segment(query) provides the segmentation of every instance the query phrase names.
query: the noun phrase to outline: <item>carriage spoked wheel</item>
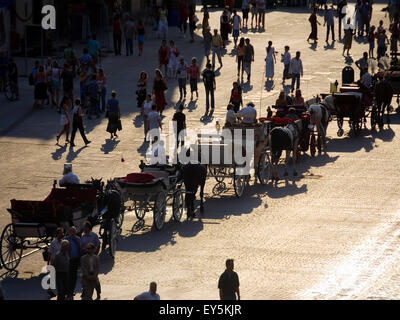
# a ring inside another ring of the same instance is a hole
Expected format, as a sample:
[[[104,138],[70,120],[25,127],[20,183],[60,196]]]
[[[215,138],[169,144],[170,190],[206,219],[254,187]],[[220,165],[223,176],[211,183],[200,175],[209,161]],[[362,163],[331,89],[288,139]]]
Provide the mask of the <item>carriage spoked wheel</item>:
[[[12,224],[8,224],[4,229],[2,233],[1,240],[0,253],[0,257],[3,267],[9,271],[16,269],[19,264],[21,260],[23,248],[23,240],[16,235]]]
[[[183,193],[181,189],[177,189],[179,190],[176,190],[173,196],[173,217],[176,222],[178,222],[180,221],[183,214],[184,204]]]
[[[111,219],[109,228],[109,240],[108,238],[109,244],[109,252],[111,257],[114,258],[115,256],[116,248],[118,239],[118,230],[116,221],[113,219]]]
[[[221,194],[226,191],[227,188],[225,182],[219,182],[213,187],[212,192],[213,194],[217,196]]]
[[[226,168],[210,167],[209,166],[209,171],[211,175],[212,176],[213,176],[218,183],[223,182],[224,178],[223,176],[227,175],[226,174]],[[222,177],[220,176],[218,175],[222,175]]]
[[[236,197],[241,197],[244,191],[244,190],[246,183],[246,176],[242,175],[237,175],[236,168],[235,169],[233,180],[233,184]]]
[[[134,208],[135,214],[138,220],[143,220],[145,216],[147,209],[146,201],[134,201]]]
[[[272,173],[272,166],[270,162],[269,157],[266,153],[263,153],[260,157],[258,165],[257,176],[259,181],[262,185],[266,185],[269,181],[271,179]]]
[[[343,118],[337,118],[338,129],[339,127],[337,134],[339,137],[343,136],[344,131],[343,128]]]
[[[157,193],[154,203],[153,212],[154,225],[157,230],[161,230],[163,227],[165,222],[166,210],[166,193],[161,191],[161,192]]]

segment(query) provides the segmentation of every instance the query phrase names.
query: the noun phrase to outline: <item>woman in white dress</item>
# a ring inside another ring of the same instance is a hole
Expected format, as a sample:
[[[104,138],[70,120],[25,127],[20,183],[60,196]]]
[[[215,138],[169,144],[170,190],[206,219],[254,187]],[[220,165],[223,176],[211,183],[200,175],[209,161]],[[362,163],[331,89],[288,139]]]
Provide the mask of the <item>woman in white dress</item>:
[[[272,46],[272,41],[270,41],[268,42],[268,46],[266,49],[267,54],[266,61],[266,75],[267,81],[271,80],[272,82],[274,75],[274,63],[276,63],[276,57],[274,48]]]
[[[179,51],[175,44],[173,40],[171,40],[170,43],[170,52],[168,66],[168,76],[173,79],[177,78],[176,77],[176,72],[178,63]]]

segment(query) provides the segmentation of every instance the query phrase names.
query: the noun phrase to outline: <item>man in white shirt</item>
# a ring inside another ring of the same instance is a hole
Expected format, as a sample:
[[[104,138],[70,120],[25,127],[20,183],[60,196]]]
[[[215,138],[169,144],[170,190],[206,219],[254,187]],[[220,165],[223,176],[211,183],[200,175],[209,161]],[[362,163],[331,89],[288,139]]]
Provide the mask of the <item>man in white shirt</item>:
[[[157,110],[157,106],[153,104],[152,109],[152,111],[147,115],[148,128],[150,135],[150,136],[152,143],[153,143],[159,139],[160,133],[160,129],[162,129],[161,117],[156,110]]]
[[[256,110],[254,108],[254,104],[253,102],[249,102],[246,107],[240,110],[239,110],[237,114],[243,118],[242,121],[242,123],[248,124],[252,124],[256,122],[257,114]]]
[[[298,50],[296,53],[296,57],[291,60],[290,64],[289,73],[293,74],[292,75],[292,81],[291,90],[292,94],[294,90],[294,85],[297,80],[296,89],[298,89],[300,88],[300,77],[304,76],[303,75],[303,69],[302,62],[300,58],[300,53]]]
[[[72,173],[72,164],[68,163],[64,164],[63,178],[59,180],[59,185],[62,186],[69,184],[78,184],[80,183],[79,179],[76,175]]]
[[[149,130],[148,123],[148,114],[152,111],[152,107],[153,103],[151,94],[147,94],[146,99],[143,104],[142,108],[142,112],[144,125],[144,131],[145,135],[144,140],[146,140],[146,137]]]
[[[282,84],[284,84],[286,79],[288,78],[290,65],[291,57],[291,56],[289,52],[289,46],[285,46],[285,52],[281,55],[282,57],[281,61],[284,65],[283,78]]]
[[[235,10],[233,10],[232,25],[232,35],[234,39],[234,43],[235,49],[237,45],[237,41],[240,33],[241,23],[241,19],[239,15],[237,15],[237,11]]]
[[[157,288],[157,284],[155,282],[151,282],[150,285],[150,290],[142,293],[135,297],[134,300],[160,300],[160,298],[159,294],[156,293]]]

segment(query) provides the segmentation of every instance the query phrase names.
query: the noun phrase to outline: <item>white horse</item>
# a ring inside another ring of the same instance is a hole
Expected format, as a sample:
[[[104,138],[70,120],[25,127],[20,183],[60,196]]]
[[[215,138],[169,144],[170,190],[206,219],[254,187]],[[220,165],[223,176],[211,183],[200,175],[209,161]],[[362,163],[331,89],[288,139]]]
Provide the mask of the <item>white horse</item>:
[[[317,129],[318,135],[318,146],[321,146],[326,152],[326,134],[329,121],[330,117],[330,114],[326,106],[325,106],[321,103],[317,104],[312,104],[312,105],[308,107],[307,111],[309,112],[310,116],[310,126],[314,127],[314,125]],[[318,147],[319,151],[322,149]]]

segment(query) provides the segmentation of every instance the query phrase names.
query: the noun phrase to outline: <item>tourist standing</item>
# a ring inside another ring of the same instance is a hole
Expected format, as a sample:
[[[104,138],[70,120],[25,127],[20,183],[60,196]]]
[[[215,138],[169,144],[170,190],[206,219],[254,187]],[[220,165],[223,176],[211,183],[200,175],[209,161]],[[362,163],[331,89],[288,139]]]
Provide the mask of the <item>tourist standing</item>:
[[[153,145],[159,138],[160,136],[160,130],[162,130],[162,119],[160,115],[157,111],[157,106],[153,104],[151,110],[152,111],[148,113],[147,118],[147,123],[148,131],[150,135],[149,138]]]
[[[65,300],[69,293],[69,280],[68,282],[70,264],[69,249],[69,240],[61,240],[61,246],[60,250],[56,255],[53,263],[56,273],[57,300]]]
[[[113,21],[113,36],[114,48],[114,52],[116,56],[121,55],[122,35],[122,30],[121,25],[120,18],[119,14],[115,14]]]
[[[181,141],[181,146],[185,145],[184,144],[184,136],[182,131],[186,129],[186,116],[183,112],[184,108],[184,104],[180,104],[178,110],[174,115],[172,121],[176,122],[176,130],[177,128],[176,135],[176,149],[178,149],[179,145],[179,141]]]
[[[289,46],[285,46],[285,51],[282,55],[281,53],[281,61],[284,65],[283,78],[282,84],[284,84],[287,78],[288,80],[289,76],[289,70],[290,66],[291,56],[289,52]]]
[[[83,122],[83,115],[81,105],[81,100],[76,98],[75,103],[73,110],[73,117],[72,130],[71,137],[70,146],[73,147],[75,146],[74,141],[77,130],[79,130],[80,134],[86,146],[87,145],[92,142],[90,141],[86,138],[86,136],[84,131]]]
[[[142,71],[137,82],[137,88],[136,92],[137,96],[137,106],[138,108],[142,108],[142,105],[145,99],[146,99],[147,89],[148,80],[147,79],[147,73],[144,71]]]
[[[242,37],[237,48],[237,50],[236,61],[238,65],[237,67],[238,69],[237,76],[239,80],[240,72],[241,74],[241,79],[243,83],[243,78],[244,68],[243,64],[244,60],[246,46],[245,45],[245,39]]]
[[[130,15],[128,19],[125,23],[124,28],[124,33],[126,44],[126,55],[128,56],[133,55],[133,43],[134,37],[136,40],[136,31],[135,24],[131,16]]]
[[[168,15],[168,11],[166,6],[164,3],[161,9],[160,7],[159,14],[158,37],[162,36],[162,39],[166,39],[168,31],[168,23],[167,19]]]
[[[377,40],[377,60],[379,61],[380,58],[386,55],[387,48],[387,44],[388,46],[390,44],[388,38],[386,34],[386,30],[384,30],[380,33],[378,33]]]
[[[107,89],[106,91],[107,78],[104,73],[104,70],[101,68],[99,68],[96,80],[97,81],[98,89],[100,93],[101,102],[101,106],[100,110],[102,113],[105,112],[106,104],[106,99]]]
[[[228,10],[226,9],[225,8],[220,18],[220,31],[223,44],[223,48],[227,47],[226,46],[226,42],[228,41],[229,28],[229,21]]]
[[[87,85],[87,89],[90,106],[88,119],[91,120],[91,116],[95,114],[97,118],[101,117],[99,115],[99,103],[98,99],[99,91],[99,87],[96,80],[97,77],[95,73],[90,75],[90,80]]]
[[[369,56],[370,58],[374,58],[374,56],[375,40],[377,36],[375,32],[375,26],[372,26],[369,32],[368,38],[369,46]]]
[[[190,5],[189,8],[189,30],[191,39],[190,42],[193,43],[194,41],[194,32],[196,29],[196,21],[195,10],[194,6]]]
[[[257,27],[258,18],[257,13],[257,1],[255,0],[250,0],[251,14],[251,27],[253,30],[253,21],[255,17],[255,19],[256,29]]]
[[[12,57],[9,59],[8,70],[8,77],[9,81],[13,84],[14,88],[14,97],[17,101],[19,98],[19,94],[18,75],[18,68],[13,58]]]
[[[182,100],[182,93],[185,100],[186,98],[186,82],[188,78],[188,67],[185,61],[183,56],[181,56],[180,59],[180,61],[177,66],[177,74],[179,90],[180,94],[180,99],[178,100]]]
[[[220,298],[222,300],[240,300],[239,282],[239,278],[237,272],[233,271],[234,267],[234,263],[233,259],[226,259],[226,270],[222,274],[219,279],[218,285]]]
[[[47,91],[47,76],[44,70],[44,66],[39,66],[39,62],[37,62],[37,69],[35,68],[32,73],[33,76],[34,74],[35,88],[35,101],[34,108],[38,107],[38,103],[40,99],[41,101],[41,106],[45,105],[44,104],[44,99],[48,98]]]
[[[291,91],[293,94],[295,82],[296,83],[297,82],[296,86],[296,90],[300,88],[300,79],[303,75],[303,69],[302,62],[300,58],[300,53],[298,50],[295,57],[291,60],[290,64],[289,73],[292,74],[292,80]]]
[[[92,300],[93,291],[100,286],[98,275],[99,271],[99,258],[95,252],[96,251],[94,243],[88,243],[86,253],[81,259],[82,281],[82,289],[83,291],[82,296],[82,300]],[[100,300],[100,296],[98,294],[97,300]]]
[[[55,261],[56,255],[60,252],[62,240],[64,236],[64,233],[62,228],[57,228],[55,235],[55,238],[51,241],[50,245],[47,249],[48,257],[48,263],[53,266]],[[56,296],[54,292],[49,288],[48,293],[51,297],[55,297]]]
[[[146,99],[143,104],[142,107],[141,113],[143,117],[144,129],[144,141],[146,141],[147,134],[149,130],[148,121],[148,116],[149,114],[152,110],[153,102],[151,94],[147,94]]]
[[[174,41],[172,40],[170,40],[169,54],[168,67],[168,72],[167,77],[168,77],[172,79],[176,79],[176,69],[179,61],[178,60],[179,54],[180,54],[178,49],[176,46]]]
[[[343,27],[342,24],[342,20],[346,15],[347,14],[343,13],[343,8],[348,5],[346,0],[339,0],[337,5],[338,23],[338,31],[339,39],[341,39],[341,32]]]
[[[151,282],[150,284],[150,288],[148,292],[147,291],[140,294],[133,299],[135,300],[160,300],[160,298],[159,294],[156,293],[157,289],[157,285],[156,282]]]
[[[165,90],[168,90],[165,79],[163,76],[162,72],[158,69],[156,69],[155,72],[155,76],[153,84],[153,90],[154,100],[157,107],[157,110],[161,116],[167,102],[165,96]]]
[[[366,34],[367,36],[370,28],[370,21],[372,13],[372,7],[369,2],[370,1],[364,0],[363,1],[363,3],[361,7],[361,17],[363,26],[362,35],[364,34],[364,29],[366,33]]]
[[[162,44],[160,48],[159,49],[158,55],[159,61],[159,68],[160,72],[162,70],[162,66],[164,66],[165,70],[165,74],[168,75],[168,71],[167,66],[168,68],[169,57],[170,51],[167,45],[167,41],[166,40],[162,40]]]
[[[257,0],[257,4],[258,18],[259,18],[258,23],[258,28],[261,28],[261,24],[262,25],[262,29],[265,29],[265,14],[266,4],[266,0]]]
[[[83,54],[79,59],[80,67],[81,71],[83,69],[87,69],[88,71],[89,67],[93,64],[93,59],[89,53],[88,48],[84,48],[83,50]]]
[[[328,10],[328,6],[326,5],[325,4],[324,22],[324,26],[326,25],[327,27],[326,42],[328,42],[329,34],[331,30],[332,36],[332,41],[335,41],[334,30],[334,17],[333,4]]]
[[[242,0],[242,19],[244,27],[247,28],[248,26],[248,17],[250,9],[250,7],[249,0]]]
[[[274,65],[276,62],[276,56],[274,47],[272,47],[272,41],[270,41],[269,40],[268,45],[266,48],[267,56],[265,60],[266,62],[266,71],[265,76],[267,79],[267,81],[273,81],[274,73]]]
[[[254,49],[252,45],[250,43],[250,39],[248,38],[246,38],[245,43],[246,41],[245,49],[245,53],[243,61],[243,68],[247,74],[247,81],[250,82],[251,74],[251,63],[254,62]]]
[[[240,109],[241,105],[243,107],[242,93],[242,89],[238,83],[239,82],[234,82],[233,85],[233,87],[231,91],[231,94],[229,103],[233,104],[234,108],[234,112],[237,113]]]
[[[200,79],[200,72],[199,68],[197,64],[197,60],[194,56],[192,59],[192,64],[190,65],[188,73],[189,73],[190,80],[191,96],[191,100],[193,100],[193,92],[196,92],[196,99],[198,99],[198,88],[197,84],[199,79]]]
[[[61,132],[57,135],[56,139],[58,144],[60,138],[65,132],[66,138],[66,143],[70,142],[69,141],[70,120],[68,113],[68,109],[71,103],[71,101],[69,97],[64,96],[61,102],[60,107],[61,118],[60,119],[60,123],[63,128]]]
[[[241,25],[241,19],[239,15],[237,15],[237,11],[235,10],[233,10],[233,17],[231,18],[233,27],[232,29],[233,29],[232,33],[234,40],[234,46],[236,49],[237,43],[237,41],[240,33]]]
[[[390,25],[389,29],[391,33],[390,42],[390,48],[391,54],[392,56],[396,56],[398,49],[397,43],[400,35],[399,25],[398,16],[396,15],[395,19],[394,17],[394,22]]]
[[[111,136],[110,139],[118,138],[117,131],[118,130],[122,130],[121,126],[120,125],[120,111],[119,102],[116,98],[117,93],[115,92],[117,91],[112,91],[111,97],[112,98],[108,100],[106,110],[107,108],[108,118],[108,123],[106,131],[110,133]]]
[[[209,25],[209,14],[208,9],[206,4],[203,8],[203,18],[202,25],[203,33],[204,33],[206,29],[211,30],[211,29],[212,28],[208,29]]]
[[[212,35],[210,31],[211,29],[210,25],[209,27],[208,25],[203,33],[204,52],[205,55],[207,59],[207,63],[211,62],[210,61],[209,54],[210,56],[212,41]]]
[[[344,56],[344,53],[347,48],[347,56],[349,56],[350,55],[349,50],[351,49],[353,36],[353,30],[350,25],[350,18],[348,18],[347,22],[347,26],[348,28],[344,30],[344,44],[343,51],[342,55]]]
[[[205,87],[206,97],[206,111],[205,115],[207,115],[209,111],[210,103],[210,97],[211,99],[211,113],[213,113],[214,109],[214,92],[216,89],[215,74],[213,70],[211,69],[211,65],[212,64],[208,63],[205,70],[202,72],[203,82]]]
[[[141,19],[139,19],[137,28],[136,32],[138,36],[138,42],[139,56],[141,56],[143,52],[143,49],[145,41],[145,28]]]
[[[307,40],[308,44],[310,39],[315,41],[313,42],[316,43],[317,43],[318,38],[317,35],[317,24],[320,24],[318,20],[317,19],[316,12],[317,12],[316,8],[314,8],[312,13],[310,17],[309,16],[309,20],[311,27],[311,32]]]
[[[101,47],[100,44],[97,39],[96,34],[93,34],[92,38],[88,43],[88,51],[91,56],[93,60],[93,64],[96,65],[98,64],[100,55],[100,51]]]
[[[72,301],[75,292],[77,277],[78,270],[80,265],[81,253],[81,249],[80,238],[77,234],[76,228],[73,225],[69,230],[69,236],[66,238],[69,242],[69,259],[70,257],[69,266],[68,289],[68,293],[67,297]]]
[[[213,70],[215,67],[215,55],[217,55],[220,66],[221,67],[222,67],[221,50],[222,47],[224,42],[223,41],[222,37],[218,34],[218,30],[216,29],[214,29],[214,34],[212,37],[212,66]]]
[[[359,59],[355,62],[356,67],[360,70],[360,78],[361,78],[365,69],[368,69],[368,54],[369,53],[365,52],[363,53],[363,57]]]

